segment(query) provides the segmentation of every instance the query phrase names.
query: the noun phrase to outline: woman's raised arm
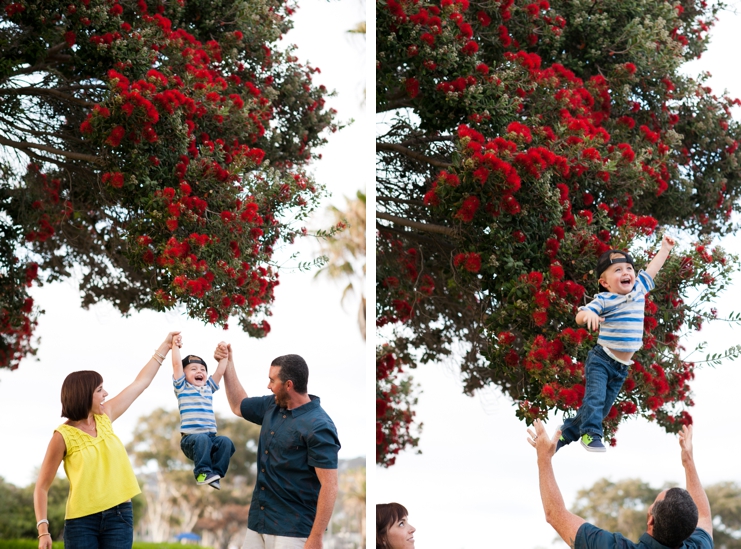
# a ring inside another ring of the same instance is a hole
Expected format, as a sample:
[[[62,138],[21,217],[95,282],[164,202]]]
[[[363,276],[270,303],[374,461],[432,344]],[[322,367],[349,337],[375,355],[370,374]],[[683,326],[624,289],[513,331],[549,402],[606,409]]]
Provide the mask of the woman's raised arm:
[[[181,333],[177,331],[175,332],[170,332],[165,339],[155,351],[153,355],[139,373],[133,383],[128,386],[119,394],[106,402],[104,409],[112,422],[122,415],[150,384],[171,349],[173,341],[173,337]]]

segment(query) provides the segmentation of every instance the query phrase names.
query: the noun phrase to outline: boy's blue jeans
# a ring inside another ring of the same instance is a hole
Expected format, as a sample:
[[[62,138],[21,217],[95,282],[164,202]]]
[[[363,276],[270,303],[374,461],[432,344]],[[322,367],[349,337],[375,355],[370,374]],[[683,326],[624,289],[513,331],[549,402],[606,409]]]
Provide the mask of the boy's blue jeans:
[[[224,436],[218,436],[214,433],[185,434],[181,439],[181,448],[186,457],[194,462],[194,474],[196,478],[202,473],[217,473],[221,478],[225,477],[231,456],[235,453],[235,448],[231,440]]]
[[[100,512],[77,518],[65,520],[63,535],[65,547],[76,549],[131,549],[133,544],[133,504],[129,501]]]
[[[566,419],[562,428],[562,436],[567,443],[576,441],[584,434],[588,434],[602,438],[603,434],[602,421],[608,415],[615,400],[629,371],[628,366],[620,363],[608,356],[600,345],[596,345],[589,353],[585,366],[586,387],[582,405],[574,417]]]

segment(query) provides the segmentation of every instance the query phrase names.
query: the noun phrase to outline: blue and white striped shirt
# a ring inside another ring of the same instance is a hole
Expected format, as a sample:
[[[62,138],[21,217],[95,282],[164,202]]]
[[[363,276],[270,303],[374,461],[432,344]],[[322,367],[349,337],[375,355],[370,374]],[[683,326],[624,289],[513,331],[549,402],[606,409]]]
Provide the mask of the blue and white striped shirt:
[[[212,399],[213,392],[220,389],[210,375],[205,386],[196,387],[185,380],[185,374],[176,380],[172,381],[178,401],[181,421],[180,431],[185,434],[212,433],[217,433],[215,417],[213,410]]]
[[[644,332],[644,319],[645,297],[648,292],[654,289],[655,284],[651,276],[642,269],[637,275],[635,284],[631,292],[625,295],[608,292],[602,292],[594,296],[594,300],[587,305],[579,308],[579,310],[590,310],[606,320],[601,324],[597,343],[612,350],[626,352],[635,352],[641,348]]]

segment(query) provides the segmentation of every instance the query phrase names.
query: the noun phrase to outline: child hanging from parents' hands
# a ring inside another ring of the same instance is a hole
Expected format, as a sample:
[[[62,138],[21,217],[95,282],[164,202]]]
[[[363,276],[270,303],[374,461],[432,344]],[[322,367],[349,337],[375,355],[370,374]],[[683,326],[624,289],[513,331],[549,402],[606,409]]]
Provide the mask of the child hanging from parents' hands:
[[[181,449],[186,456],[194,462],[194,474],[198,485],[207,484],[216,489],[220,489],[220,479],[224,478],[231,458],[235,451],[235,447],[230,439],[224,436],[218,436],[212,401],[214,391],[218,390],[227,362],[226,358],[220,360],[216,369],[212,376],[208,376],[207,365],[203,359],[191,354],[180,360],[180,350],[182,338],[179,334],[172,341],[173,384],[179,407],[181,422]]]

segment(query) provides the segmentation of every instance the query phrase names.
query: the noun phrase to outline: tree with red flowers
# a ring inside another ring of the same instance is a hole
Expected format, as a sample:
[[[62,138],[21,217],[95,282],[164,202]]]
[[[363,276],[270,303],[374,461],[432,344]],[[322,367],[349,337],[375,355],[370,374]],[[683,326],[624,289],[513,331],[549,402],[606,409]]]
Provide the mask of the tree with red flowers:
[[[317,69],[298,62],[291,48],[278,49],[278,40],[290,29],[294,3],[277,0],[244,3],[227,0],[42,0],[0,1],[0,144],[3,148],[0,188],[0,367],[15,368],[22,357],[33,352],[32,336],[39,312],[27,290],[35,282],[78,276],[84,308],[102,300],[112,303],[123,313],[145,309],[164,310],[183,305],[190,316],[222,326],[233,316],[252,336],[265,336],[278,273],[272,258],[275,248],[304,234],[301,224],[324,191],[304,172],[327,130],[333,130],[333,111],[324,107],[327,90],[311,82]]]
[[[378,348],[377,399],[387,393],[388,372],[405,379],[386,365],[398,357],[415,365],[452,357],[459,361],[467,395],[487,385],[497,386],[514,401],[517,416],[528,423],[556,412],[575,413],[584,395],[584,361],[597,336],[574,324],[577,307],[599,290],[594,270],[598,255],[609,247],[630,250],[639,266],[647,263],[658,248],[661,231],[670,229],[683,237],[664,267],[646,306],[644,344],[605,425],[606,439],[612,442],[619,423],[639,414],[655,421],[671,433],[690,420],[690,384],[696,363],[688,360],[682,337],[718,316],[713,305],[738,261],[712,243],[714,237],[738,230],[730,214],[741,209],[740,128],[729,110],[740,102],[707,88],[704,75],[692,79],[679,69],[704,51],[719,5],[700,0],[554,1],[386,0],[378,2],[377,104],[385,129],[377,139],[377,323],[389,346]],[[417,444],[413,436],[401,448],[390,443],[393,433],[414,428],[412,415],[399,416],[412,403],[413,393],[399,403],[387,399],[377,414],[379,463],[387,465],[392,454]],[[739,351],[732,349],[708,358],[715,363]]]

